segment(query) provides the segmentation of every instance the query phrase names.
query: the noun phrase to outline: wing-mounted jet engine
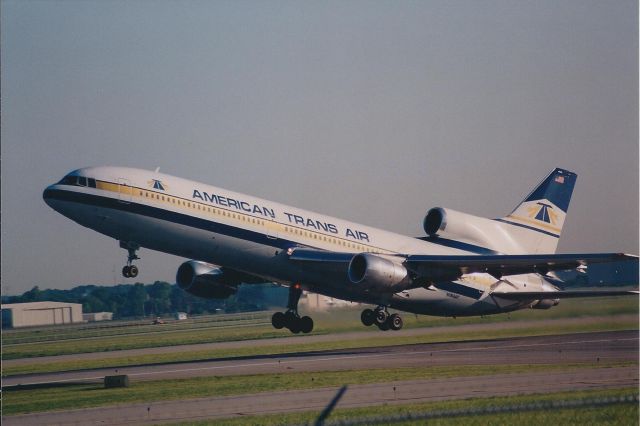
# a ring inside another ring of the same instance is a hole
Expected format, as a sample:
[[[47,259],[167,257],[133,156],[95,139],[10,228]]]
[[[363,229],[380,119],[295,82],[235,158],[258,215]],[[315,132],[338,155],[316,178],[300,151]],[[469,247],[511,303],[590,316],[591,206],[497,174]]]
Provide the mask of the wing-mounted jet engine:
[[[348,279],[353,285],[358,286],[364,291],[390,294],[399,292],[412,286],[414,281],[412,275],[403,264],[405,258],[398,258],[391,256],[374,255],[369,253],[361,253],[354,256],[351,260],[348,267]],[[389,313],[386,305],[380,305],[373,310],[365,309],[361,315],[361,320],[364,325],[369,326],[375,324],[382,330],[400,330],[403,325],[401,315]]]
[[[348,277],[351,283],[360,287],[366,291],[370,290],[382,292],[393,293],[404,290],[411,284],[412,280],[408,271],[402,263],[405,259],[396,259],[390,256],[384,257],[367,253],[361,253],[354,256],[350,262],[348,268]]]

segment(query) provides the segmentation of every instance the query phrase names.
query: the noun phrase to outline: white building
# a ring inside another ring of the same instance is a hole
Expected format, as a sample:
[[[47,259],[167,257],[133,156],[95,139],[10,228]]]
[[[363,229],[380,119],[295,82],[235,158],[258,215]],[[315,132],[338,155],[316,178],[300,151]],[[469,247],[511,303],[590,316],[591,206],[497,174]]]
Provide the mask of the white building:
[[[83,320],[88,322],[105,321],[109,321],[113,319],[113,313],[111,312],[98,312],[94,313],[84,313],[82,314]]]
[[[310,310],[315,311],[325,311],[334,308],[346,307],[350,306],[354,306],[355,304],[349,301],[339,299],[335,299],[330,297],[317,294],[317,293],[304,292],[299,302],[299,306],[303,306]]]
[[[44,302],[17,303],[15,304],[5,304],[1,305],[2,317],[2,328],[13,328],[33,326],[52,325],[79,323],[83,322],[82,311],[82,304],[42,301]]]

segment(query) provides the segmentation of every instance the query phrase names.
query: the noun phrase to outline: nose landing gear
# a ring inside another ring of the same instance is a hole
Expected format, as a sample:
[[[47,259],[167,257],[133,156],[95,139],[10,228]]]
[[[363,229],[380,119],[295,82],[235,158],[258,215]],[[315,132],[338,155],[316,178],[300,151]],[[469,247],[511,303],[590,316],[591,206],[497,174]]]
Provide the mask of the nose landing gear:
[[[292,333],[297,334],[301,332],[306,334],[311,332],[313,329],[313,320],[307,316],[300,317],[298,313],[297,307],[302,291],[299,284],[296,284],[289,287],[289,296],[286,312],[277,312],[272,315],[272,326],[277,329],[288,328]]]
[[[120,247],[126,249],[128,253],[127,265],[123,267],[122,271],[122,275],[126,278],[133,278],[138,275],[139,271],[137,266],[133,265],[133,261],[140,259],[136,254],[140,247],[136,243],[120,241]]]
[[[361,317],[362,323],[366,326],[370,326],[374,324],[381,330],[385,331],[390,329],[395,331],[400,330],[403,326],[403,321],[400,315],[396,314],[389,314],[386,306],[380,305],[375,310],[367,309],[363,310]]]

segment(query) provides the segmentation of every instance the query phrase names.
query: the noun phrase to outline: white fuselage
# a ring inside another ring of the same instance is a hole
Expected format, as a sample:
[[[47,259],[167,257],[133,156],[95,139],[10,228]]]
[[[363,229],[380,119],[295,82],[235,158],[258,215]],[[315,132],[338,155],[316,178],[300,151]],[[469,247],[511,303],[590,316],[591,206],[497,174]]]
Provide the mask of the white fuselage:
[[[486,248],[460,241],[440,239],[439,244],[386,231],[164,174],[132,168],[108,167],[79,169],[69,175],[78,177],[74,185],[64,181],[47,187],[44,194],[45,201],[54,209],[82,225],[121,241],[134,243],[142,247],[222,266],[286,285],[299,283],[307,290],[337,298],[374,304],[385,304],[398,309],[421,314],[455,316],[486,314],[509,311],[523,307],[523,303],[494,300],[488,292],[499,287],[526,284],[530,290],[544,289],[545,281],[536,274],[509,277],[509,284],[488,274],[468,274],[455,281],[440,286],[415,288],[394,294],[382,294],[360,291],[350,283],[344,270],[321,268],[301,268],[287,258],[287,249],[305,247],[335,252],[356,253],[368,252],[385,255],[431,254],[444,255],[496,253]]]

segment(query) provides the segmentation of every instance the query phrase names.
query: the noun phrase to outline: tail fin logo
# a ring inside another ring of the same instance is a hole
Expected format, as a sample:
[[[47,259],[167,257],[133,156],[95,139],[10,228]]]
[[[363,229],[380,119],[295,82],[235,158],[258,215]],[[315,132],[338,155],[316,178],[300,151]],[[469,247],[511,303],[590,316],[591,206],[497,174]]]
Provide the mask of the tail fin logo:
[[[556,213],[551,205],[539,202],[535,205],[528,208],[529,217],[540,221],[554,225],[557,225],[558,221],[558,214]]]

